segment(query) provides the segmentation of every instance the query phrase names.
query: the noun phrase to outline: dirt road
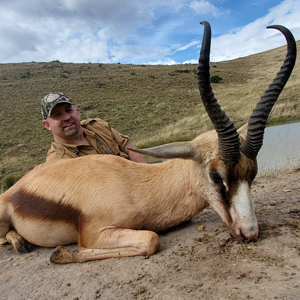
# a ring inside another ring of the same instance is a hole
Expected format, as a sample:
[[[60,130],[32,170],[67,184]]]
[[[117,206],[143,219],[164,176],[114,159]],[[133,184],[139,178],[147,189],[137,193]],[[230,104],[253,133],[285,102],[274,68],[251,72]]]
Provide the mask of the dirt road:
[[[204,211],[192,220],[160,235],[161,249],[158,253],[148,258],[135,257],[97,261],[80,264],[56,265],[49,262],[49,258],[53,249],[35,247],[30,254],[15,254],[9,244],[0,248],[0,299],[67,299],[212,299],[300,299],[300,171],[282,173],[276,179],[259,178],[255,180],[252,190],[260,231],[259,240],[249,243],[239,243],[230,239],[228,231],[217,214],[209,208]]]

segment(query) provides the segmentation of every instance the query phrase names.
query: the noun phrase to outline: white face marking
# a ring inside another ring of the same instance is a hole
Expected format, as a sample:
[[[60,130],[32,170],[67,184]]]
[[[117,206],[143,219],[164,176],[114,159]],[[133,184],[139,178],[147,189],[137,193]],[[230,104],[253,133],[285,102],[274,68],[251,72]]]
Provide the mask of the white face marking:
[[[248,238],[252,236],[257,234],[258,227],[254,209],[254,204],[251,195],[251,191],[249,186],[247,182],[243,180],[240,185],[236,194],[232,200],[232,206],[230,210],[230,213],[233,219],[234,225],[235,223],[236,231],[240,229],[244,236]]]

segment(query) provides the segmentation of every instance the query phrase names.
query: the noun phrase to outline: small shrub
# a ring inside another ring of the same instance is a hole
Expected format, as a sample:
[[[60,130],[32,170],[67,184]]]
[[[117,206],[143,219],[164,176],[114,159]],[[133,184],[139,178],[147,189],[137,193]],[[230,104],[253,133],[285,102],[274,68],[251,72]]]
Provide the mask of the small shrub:
[[[81,108],[84,110],[89,110],[94,109],[94,105],[86,105]]]
[[[3,181],[5,188],[9,189],[12,186],[20,179],[20,176],[8,175],[10,176],[5,177],[3,180]]]
[[[25,73],[21,73],[20,76],[22,78],[29,78],[31,74],[31,73],[32,72],[28,71]]]
[[[180,73],[189,73],[192,71],[187,69],[186,69],[184,70],[175,70],[175,72]]]
[[[210,81],[211,79],[211,83],[220,83],[223,79],[223,78],[217,75],[213,75],[215,76],[211,76]]]
[[[71,74],[71,71],[67,70],[68,69],[64,69],[60,71],[63,73],[70,74]]]
[[[95,85],[97,88],[101,88],[105,86],[105,83],[100,82],[96,82]]]

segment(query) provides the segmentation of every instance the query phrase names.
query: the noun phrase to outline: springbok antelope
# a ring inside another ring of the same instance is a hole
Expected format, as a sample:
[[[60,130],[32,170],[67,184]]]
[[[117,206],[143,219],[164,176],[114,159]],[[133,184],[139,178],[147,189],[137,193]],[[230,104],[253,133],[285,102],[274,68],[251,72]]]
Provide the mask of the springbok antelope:
[[[16,251],[26,250],[26,241],[40,246],[57,247],[51,255],[51,261],[57,263],[83,262],[93,260],[116,257],[141,255],[150,256],[159,250],[160,242],[157,233],[191,219],[210,204],[227,225],[232,236],[239,239],[254,240],[258,235],[258,227],[250,192],[251,184],[257,173],[256,157],[262,145],[265,125],[272,107],[291,74],[296,58],[296,45],[293,36],[288,29],[281,26],[269,26],[279,30],[286,36],[288,46],[287,56],[278,74],[258,103],[251,116],[249,122],[238,130],[221,109],[215,98],[210,84],[209,61],[211,37],[210,23],[202,22],[204,26],[204,33],[198,68],[198,79],[201,99],[216,130],[202,134],[190,142],[179,142],[136,151],[144,155],[170,159],[163,163],[154,165],[138,164],[113,155],[92,155],[69,160],[61,160],[38,165],[21,179],[12,187],[0,196],[0,244],[10,242]],[[78,242],[78,250],[72,251],[60,246]]]

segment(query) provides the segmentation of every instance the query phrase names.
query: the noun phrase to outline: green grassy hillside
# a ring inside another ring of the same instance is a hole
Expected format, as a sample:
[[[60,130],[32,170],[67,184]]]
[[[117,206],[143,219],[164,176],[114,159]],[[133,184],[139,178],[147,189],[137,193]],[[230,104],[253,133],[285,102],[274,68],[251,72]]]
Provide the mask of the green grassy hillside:
[[[37,164],[44,162],[53,136],[41,126],[40,101],[48,92],[61,91],[71,98],[81,111],[83,119],[89,117],[100,117],[111,123],[112,127],[123,133],[128,134],[138,147],[145,147],[175,141],[192,139],[197,135],[212,128],[201,102],[197,86],[196,65],[153,66],[112,64],[81,64],[64,63],[58,62],[38,63],[0,64],[0,185],[10,176],[20,177]],[[273,50],[239,59],[211,64],[211,75],[218,75],[224,80],[213,84],[215,94],[222,108],[238,127],[247,121],[255,105],[278,71],[285,57],[286,46]],[[287,85],[279,98],[270,120],[272,124],[289,122],[298,120],[300,115],[299,97],[300,91],[300,64],[298,61]],[[298,40],[298,50],[300,45]]]

